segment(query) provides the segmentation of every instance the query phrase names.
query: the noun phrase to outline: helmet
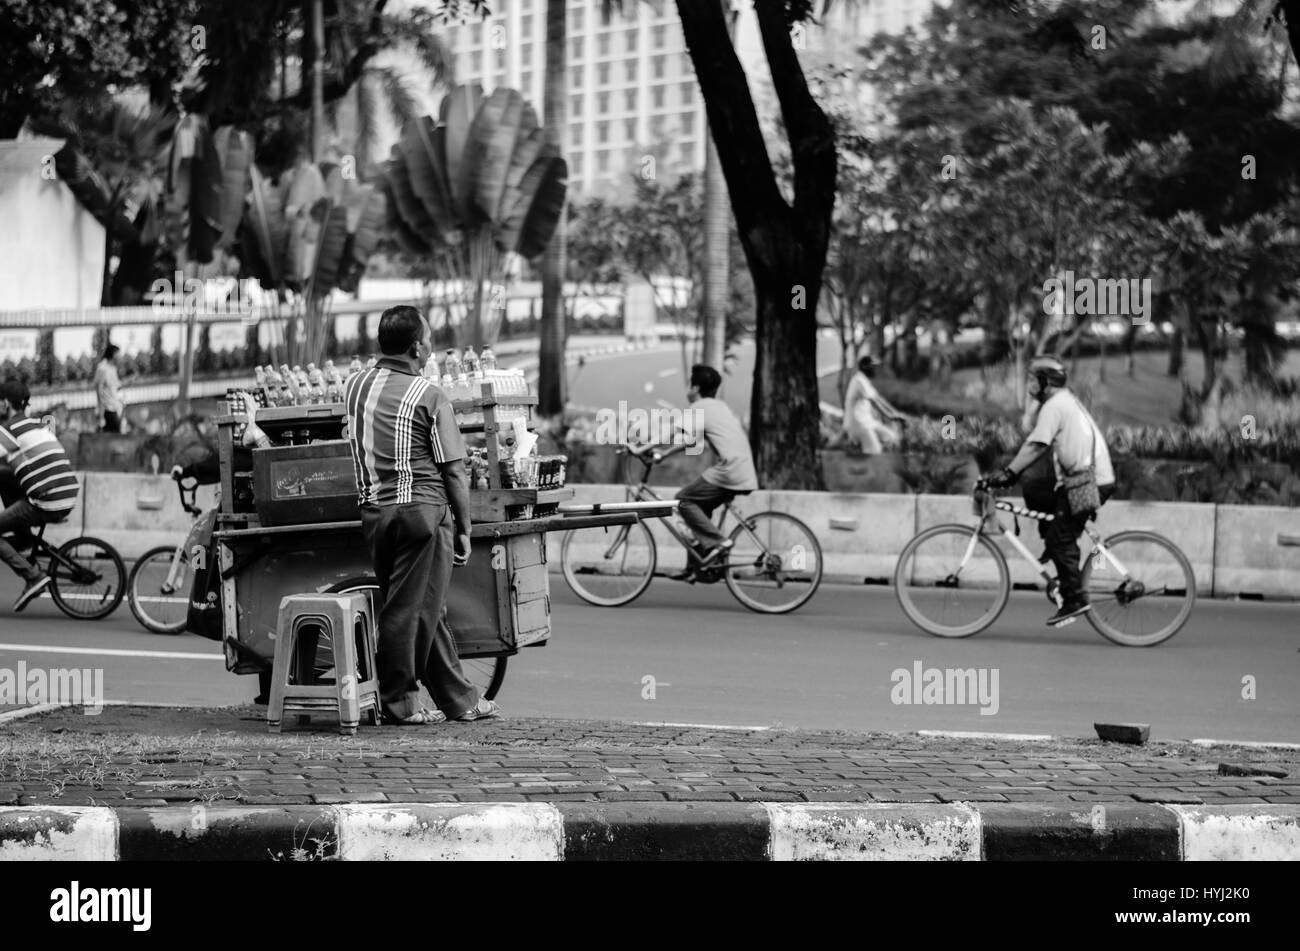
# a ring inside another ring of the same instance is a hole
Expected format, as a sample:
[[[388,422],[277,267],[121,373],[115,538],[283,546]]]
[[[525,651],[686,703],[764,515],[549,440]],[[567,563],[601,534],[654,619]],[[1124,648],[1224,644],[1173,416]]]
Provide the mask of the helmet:
[[[1065,365],[1059,358],[1049,355],[1041,355],[1034,358],[1029,365],[1029,374],[1039,378],[1040,382],[1059,387],[1065,385],[1067,380],[1067,373]]]

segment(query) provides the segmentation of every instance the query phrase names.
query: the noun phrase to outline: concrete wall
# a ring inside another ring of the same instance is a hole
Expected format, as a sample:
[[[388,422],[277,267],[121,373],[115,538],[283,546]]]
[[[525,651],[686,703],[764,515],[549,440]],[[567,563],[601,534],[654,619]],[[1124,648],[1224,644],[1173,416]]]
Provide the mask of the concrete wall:
[[[1158,532],[1178,545],[1191,562],[1201,595],[1228,596],[1244,595],[1300,599],[1300,547],[1281,544],[1282,538],[1300,539],[1300,508],[1113,501],[1104,506],[1097,525],[1103,537],[1124,530],[1143,529]],[[810,526],[823,548],[825,579],[853,583],[890,581],[898,553],[915,532],[942,523],[971,524],[971,500],[960,496],[820,493],[759,491],[737,500],[736,507],[746,513],[771,509],[790,513]],[[98,537],[115,546],[129,560],[158,545],[174,544],[182,540],[193,522],[180,507],[174,484],[167,476],[82,472],[82,494],[69,521],[46,530],[52,542],[84,534]],[[649,523],[657,542],[660,570],[676,570],[684,566],[684,552],[657,519]],[[576,503],[620,501],[626,497],[623,485],[574,485]],[[1007,543],[1001,542],[1017,582],[1033,582],[1034,572]],[[1042,551],[1036,523],[1021,519],[1021,539],[1034,554]],[[553,571],[559,571],[561,534],[547,537],[548,559]],[[215,505],[215,487],[201,488],[198,503],[205,509]],[[677,486],[655,487],[661,497],[673,498]]]

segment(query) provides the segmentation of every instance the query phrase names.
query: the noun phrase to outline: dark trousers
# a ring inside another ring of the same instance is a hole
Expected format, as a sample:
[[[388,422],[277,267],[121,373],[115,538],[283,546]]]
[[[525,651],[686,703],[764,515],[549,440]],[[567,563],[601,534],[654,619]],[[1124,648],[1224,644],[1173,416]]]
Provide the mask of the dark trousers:
[[[104,411],[103,432],[117,433],[121,433],[121,423],[120,414],[116,412]]]
[[[15,533],[16,539],[25,542],[30,539],[29,529],[46,524],[49,520],[45,514],[24,497],[5,508],[0,514],[0,559],[22,578],[29,582],[37,580],[42,577],[41,571],[24,557],[4,536],[8,533]]]
[[[1054,480],[1044,479],[1025,482],[1023,494],[1027,507],[1034,510],[1054,513],[1055,517],[1051,522],[1039,522],[1039,532],[1045,544],[1046,554],[1055,565],[1061,596],[1066,604],[1087,603],[1088,597],[1081,587],[1082,577],[1081,561],[1078,541],[1088,521],[1096,515],[1095,511],[1073,516],[1069,510],[1067,495],[1064,489],[1055,489]],[[1114,494],[1115,484],[1099,486],[1099,496],[1103,504]]]
[[[477,689],[465,678],[451,633],[440,624],[452,571],[453,549],[453,522],[448,506],[413,503],[393,506],[365,507],[362,511],[363,533],[371,556],[382,599],[378,622],[377,668],[382,706],[391,716],[408,717],[420,710],[418,687],[422,682],[438,708],[451,720],[475,707],[480,699]]]
[[[676,497],[679,502],[679,513],[701,544],[712,547],[721,543],[725,538],[712,522],[710,516],[718,506],[724,504],[734,497],[735,493],[715,485],[701,478],[697,478],[679,491]]]

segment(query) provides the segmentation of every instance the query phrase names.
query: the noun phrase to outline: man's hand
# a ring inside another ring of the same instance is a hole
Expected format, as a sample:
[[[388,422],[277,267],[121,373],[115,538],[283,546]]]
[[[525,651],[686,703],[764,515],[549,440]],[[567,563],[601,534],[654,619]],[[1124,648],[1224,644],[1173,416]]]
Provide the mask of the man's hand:
[[[986,477],[985,481],[987,485],[993,488],[1005,488],[1014,484],[1020,476],[1008,467],[1003,469]]]
[[[457,567],[466,565],[470,557],[471,545],[470,534],[458,531],[455,536],[454,545],[453,565]]]

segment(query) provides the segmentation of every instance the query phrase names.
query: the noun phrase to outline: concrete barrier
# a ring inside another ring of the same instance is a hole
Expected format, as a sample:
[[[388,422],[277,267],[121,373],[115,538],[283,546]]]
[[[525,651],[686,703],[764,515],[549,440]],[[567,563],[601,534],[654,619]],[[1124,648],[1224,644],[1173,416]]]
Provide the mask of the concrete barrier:
[[[1177,544],[1191,562],[1200,594],[1220,596],[1252,595],[1300,599],[1300,546],[1281,544],[1300,537],[1300,508],[1153,502],[1111,501],[1102,509],[1097,523],[1103,536],[1134,528],[1158,532]],[[807,524],[822,544],[825,580],[855,583],[891,580],[897,555],[917,531],[942,523],[972,524],[970,497],[962,496],[789,492],[761,490],[736,500],[736,509],[747,514],[769,509],[788,512]],[[125,558],[133,559],[154,546],[178,543],[193,523],[180,507],[173,482],[166,476],[83,472],[77,508],[65,523],[47,528],[47,538],[55,544],[83,534],[99,537],[118,548]],[[658,549],[660,571],[678,570],[685,565],[685,553],[658,519],[648,521]],[[575,503],[622,501],[627,493],[623,485],[575,484]],[[1016,583],[1034,583],[1035,573],[1008,544],[1001,540]],[[1021,539],[1034,555],[1042,551],[1036,523],[1021,519]],[[561,534],[553,533],[547,539],[548,560],[553,571],[559,571]],[[215,487],[202,487],[198,505],[205,509],[215,506]],[[674,498],[678,486],[655,486],[663,498]],[[593,544],[604,536],[592,533]]]
[[[1217,507],[1213,555],[1216,594],[1226,596],[1242,594],[1276,597],[1300,598],[1300,546],[1284,543],[1300,536],[1300,509],[1286,508],[1222,505]]]

